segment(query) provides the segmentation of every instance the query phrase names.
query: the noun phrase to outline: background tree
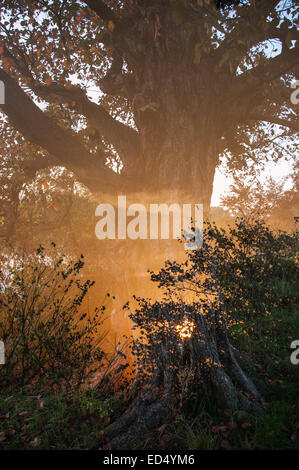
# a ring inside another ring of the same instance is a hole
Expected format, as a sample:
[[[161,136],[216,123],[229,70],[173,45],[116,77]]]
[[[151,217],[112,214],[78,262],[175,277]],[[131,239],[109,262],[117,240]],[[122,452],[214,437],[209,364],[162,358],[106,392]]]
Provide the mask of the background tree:
[[[234,172],[234,182],[230,187],[228,193],[221,198],[221,205],[227,207],[232,216],[248,219],[255,219],[259,218],[267,221],[272,227],[283,228],[289,230],[294,230],[296,217],[298,213],[298,162],[293,165],[290,177],[282,177],[279,181],[275,181],[273,177],[269,177],[262,183],[257,174],[250,176],[243,171],[239,172]]]

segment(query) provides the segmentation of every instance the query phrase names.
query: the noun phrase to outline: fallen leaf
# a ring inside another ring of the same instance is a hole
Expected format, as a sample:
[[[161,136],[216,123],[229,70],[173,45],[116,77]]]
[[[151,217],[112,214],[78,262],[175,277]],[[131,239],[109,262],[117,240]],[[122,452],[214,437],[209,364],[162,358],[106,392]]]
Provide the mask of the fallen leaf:
[[[231,448],[231,446],[228,440],[224,439],[226,440],[222,440],[221,443],[221,447],[225,449],[230,450]]]
[[[37,447],[37,446],[39,443],[39,438],[37,437],[35,437],[33,441],[30,442],[30,445],[33,447]]]
[[[244,429],[247,429],[251,427],[251,423],[247,422],[244,423],[240,426]]]
[[[40,418],[39,422],[38,423],[40,427],[42,427],[46,424],[46,420],[44,418]]]
[[[237,423],[231,421],[231,422],[228,423],[229,430],[230,429],[236,429],[238,427],[237,424]]]
[[[223,432],[227,431],[227,426],[221,425],[223,426],[216,426],[212,427],[212,431],[215,432]]]
[[[109,20],[107,24],[108,28],[110,32],[113,32],[115,28],[115,25],[113,21],[111,20]]]

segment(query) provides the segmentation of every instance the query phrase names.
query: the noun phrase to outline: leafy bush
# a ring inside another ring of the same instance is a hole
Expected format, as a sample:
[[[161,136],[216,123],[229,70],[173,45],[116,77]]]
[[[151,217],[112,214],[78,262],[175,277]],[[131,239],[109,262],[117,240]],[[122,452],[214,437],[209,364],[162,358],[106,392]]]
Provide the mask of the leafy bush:
[[[297,256],[298,240],[298,232],[290,233],[279,231],[275,232],[261,220],[251,220],[237,219],[234,227],[230,227],[227,231],[218,228],[214,225],[208,225],[205,236],[207,243],[216,245],[218,270],[218,276],[222,289],[227,314],[236,319],[249,318],[259,318],[270,313],[281,305],[290,305],[298,300],[297,296],[298,274],[298,260]]]
[[[5,364],[0,367],[1,387],[7,388],[43,386],[48,388],[63,389],[71,387],[78,388],[92,374],[101,367],[104,355],[101,345],[103,334],[102,327],[104,306],[96,310],[91,316],[81,312],[83,302],[93,282],[80,280],[80,272],[83,266],[83,254],[77,262],[67,260],[65,256],[57,256],[54,243],[51,251],[47,252],[40,246],[34,255],[25,254],[21,257],[16,257],[7,262],[0,272],[1,285],[0,290],[0,337],[5,345]]]
[[[201,342],[201,324],[212,311],[221,321],[221,309],[225,314],[225,318],[232,332],[234,328],[242,329],[242,335],[245,339],[248,332],[244,330],[243,323],[247,320],[247,327],[258,335],[263,335],[264,321],[275,309],[297,303],[298,266],[297,259],[298,233],[275,232],[260,220],[247,220],[237,219],[235,225],[225,230],[218,227],[214,224],[206,223],[204,228],[203,245],[201,249],[188,252],[186,261],[180,264],[175,261],[166,261],[165,266],[157,273],[151,273],[151,279],[166,292],[162,301],[152,302],[146,299],[138,298],[139,308],[130,314],[135,329],[139,329],[140,333],[133,346],[133,353],[137,359],[135,363],[141,374],[153,374],[156,367],[163,368],[165,354],[173,369],[179,370],[183,342],[185,337],[196,337]],[[212,364],[201,364],[201,372],[207,366]]]
[[[252,220],[236,219],[235,225],[230,227],[226,230],[218,227],[214,224],[206,223],[204,231],[204,244],[202,249],[188,252],[186,263],[179,265],[174,262],[166,262],[165,267],[157,274],[152,274],[152,280],[159,283],[159,286],[184,291],[208,293],[210,289],[209,281],[203,279],[203,275],[211,271],[211,260],[216,260],[217,278],[221,288],[221,294],[224,302],[227,315],[234,319],[251,318],[260,318],[281,305],[290,305],[298,301],[297,293],[298,277],[298,258],[297,254],[298,242],[298,232],[290,233],[280,231],[276,232],[272,230],[262,220]],[[206,251],[213,251],[213,257],[206,257]]]

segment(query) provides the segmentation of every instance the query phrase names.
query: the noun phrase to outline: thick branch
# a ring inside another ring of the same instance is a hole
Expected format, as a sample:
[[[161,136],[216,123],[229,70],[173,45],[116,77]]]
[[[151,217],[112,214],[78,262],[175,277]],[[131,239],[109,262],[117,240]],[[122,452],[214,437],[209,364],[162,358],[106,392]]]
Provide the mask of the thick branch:
[[[108,112],[102,107],[90,101],[85,92],[75,85],[68,88],[57,84],[52,84],[47,86],[39,85],[35,85],[35,80],[31,73],[25,60],[19,60],[14,57],[9,50],[5,47],[5,56],[24,78],[30,78],[30,87],[36,95],[48,101],[51,96],[62,103],[68,103],[69,107],[86,117],[90,125],[100,133],[109,143],[113,145],[120,156],[125,165],[131,160],[138,158],[140,147],[138,133],[131,128],[112,118]],[[108,81],[115,76],[122,67],[123,61],[118,55],[116,60],[114,59],[112,66],[108,74],[108,78],[102,79]],[[125,86],[122,82],[118,87]],[[108,93],[111,93],[111,89]]]
[[[280,118],[274,116],[263,114],[255,113],[257,114],[251,114],[250,116],[250,120],[259,121],[264,121],[273,124],[275,124],[283,126],[293,130],[297,132],[299,132],[299,120],[293,121],[293,122],[286,119]]]
[[[274,11],[279,2],[276,0],[268,0],[266,1],[262,1],[253,6],[247,6],[240,8],[239,13],[243,10],[249,14],[241,16],[235,27],[224,40],[216,51],[216,57],[219,61],[227,49],[233,50],[238,49],[243,58],[249,55],[253,47],[256,46],[264,41],[269,41],[279,39],[284,46],[288,35],[291,34],[292,39],[298,41],[299,37],[299,33],[293,29],[277,28],[277,24],[272,22],[267,22],[266,20],[270,13]],[[263,27],[261,24],[263,21]]]
[[[120,177],[105,166],[105,155],[100,153],[96,156],[92,156],[84,147],[80,140],[69,131],[62,128],[57,124],[31,100],[18,84],[4,70],[0,69],[0,79],[5,83],[5,104],[1,105],[0,108],[7,116],[13,126],[21,132],[29,141],[40,146],[56,159],[62,165],[74,172],[80,181],[85,184],[92,190],[98,189],[102,183],[104,190],[108,186],[115,185],[119,187],[120,181]]]
[[[261,19],[264,19],[265,23],[268,16],[275,8],[279,2],[279,0],[265,0],[259,2],[253,6],[243,5],[237,10],[240,16],[232,32],[230,32],[221,44],[218,50],[220,57],[227,48],[231,46],[236,46],[237,40],[246,40],[247,50],[258,42],[268,39],[267,34],[263,28],[257,26]]]
[[[115,14],[105,3],[100,0],[86,0],[83,2],[101,18],[105,21],[109,21],[110,20],[116,23],[118,22],[118,18]]]
[[[133,75],[128,73],[123,73],[123,57],[115,51],[113,55],[113,61],[111,67],[105,77],[101,79],[100,83],[100,87],[103,92],[109,94],[116,96],[122,96],[131,100],[132,100],[136,92],[136,86],[135,79]]]
[[[116,47],[120,50],[127,50],[129,42],[130,43],[136,44],[136,36],[132,37],[128,43],[127,39],[130,35],[130,31],[133,25],[132,20],[125,13],[124,8],[119,15],[117,14],[102,1],[100,0],[84,0],[84,3],[100,18],[105,21],[108,27],[107,29],[107,33],[105,40],[106,45],[111,44]]]
[[[265,87],[269,85],[272,81],[276,81],[286,73],[290,73],[295,71],[296,67],[299,62],[298,51],[295,49],[284,49],[282,53],[278,56],[268,60],[264,63],[236,77],[231,83],[231,96],[235,96],[235,100],[240,110],[242,109],[242,115],[239,119],[246,122],[253,112],[259,114],[259,109],[262,102],[264,102],[265,96]],[[241,102],[243,106],[239,106]]]
[[[138,133],[133,129],[118,121],[111,117],[109,113],[101,106],[89,100],[85,93],[79,88],[75,86],[67,88],[57,84],[53,84],[48,86],[40,86],[33,89],[41,97],[47,100],[52,96],[63,103],[67,102],[70,108],[85,116],[89,122],[90,126],[97,130],[110,144],[112,144],[122,159],[125,165],[135,164],[140,152],[140,145]]]
[[[284,49],[281,54],[273,58],[268,60],[264,63],[255,68],[250,70],[244,74],[243,73],[240,77],[241,80],[247,80],[251,82],[255,80],[260,83],[264,84],[276,80],[286,73],[290,73],[295,71],[295,69],[299,64],[298,46],[291,49]]]

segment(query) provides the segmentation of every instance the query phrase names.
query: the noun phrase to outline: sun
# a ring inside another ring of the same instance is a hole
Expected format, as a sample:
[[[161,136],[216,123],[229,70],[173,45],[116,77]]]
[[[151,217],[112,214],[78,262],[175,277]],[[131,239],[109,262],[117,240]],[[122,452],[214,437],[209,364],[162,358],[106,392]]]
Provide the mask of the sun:
[[[192,333],[194,328],[194,323],[191,321],[187,319],[185,319],[183,323],[175,327],[178,332],[181,339],[185,339],[190,338],[192,337]]]

